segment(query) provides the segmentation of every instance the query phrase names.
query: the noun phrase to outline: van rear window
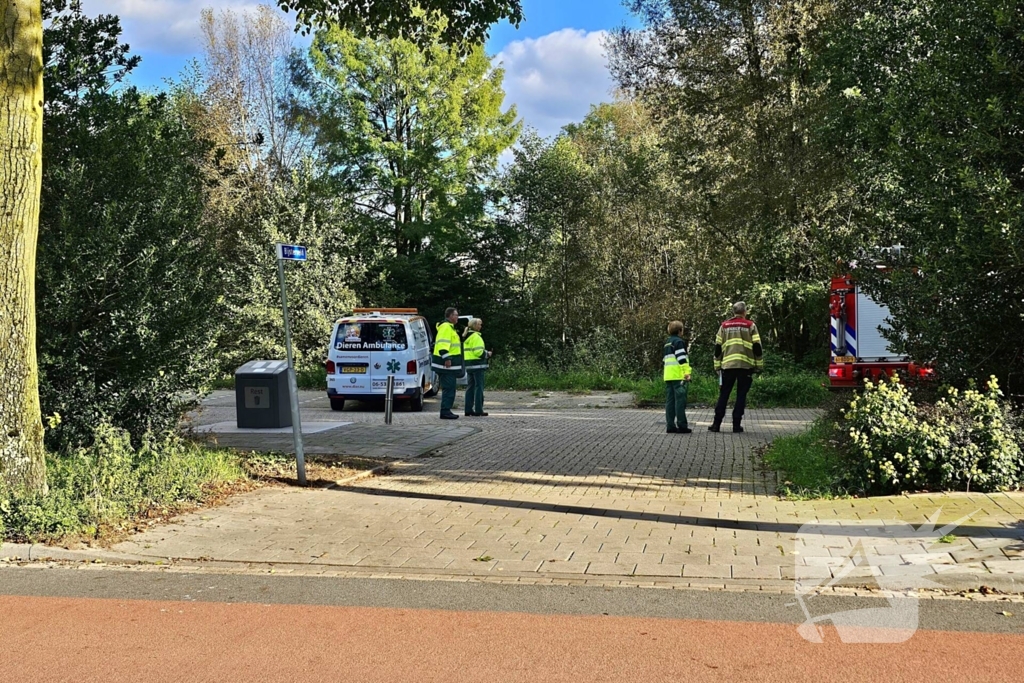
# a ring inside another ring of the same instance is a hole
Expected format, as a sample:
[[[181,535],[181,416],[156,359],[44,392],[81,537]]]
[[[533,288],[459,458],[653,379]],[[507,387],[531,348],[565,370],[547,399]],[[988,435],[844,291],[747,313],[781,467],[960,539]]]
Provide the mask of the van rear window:
[[[407,340],[405,327],[404,323],[362,322],[352,322],[339,325],[335,343],[335,349],[341,351],[403,351],[407,349]]]

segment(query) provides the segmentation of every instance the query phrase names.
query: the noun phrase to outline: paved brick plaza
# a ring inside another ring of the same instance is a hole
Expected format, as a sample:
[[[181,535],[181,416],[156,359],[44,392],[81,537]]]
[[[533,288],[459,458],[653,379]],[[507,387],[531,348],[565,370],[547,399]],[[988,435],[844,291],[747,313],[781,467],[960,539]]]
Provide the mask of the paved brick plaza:
[[[846,575],[845,582],[863,583],[870,574],[896,575],[911,570],[958,587],[987,584],[1018,591],[1024,573],[1024,495],[929,495],[789,503],[774,496],[775,476],[758,470],[752,451],[777,435],[801,430],[814,415],[809,410],[750,410],[745,435],[707,433],[708,409],[691,411],[698,428],[693,435],[665,435],[659,412],[624,408],[625,399],[614,396],[579,397],[490,394],[488,419],[460,419],[454,441],[422,457],[397,463],[392,473],[325,490],[269,488],[239,497],[226,506],[183,517],[179,522],[140,534],[114,548],[120,553],[226,568],[399,577],[722,587],[783,589],[794,579],[828,581],[855,545],[867,542],[855,531],[831,526],[824,554],[806,548],[798,533],[804,523],[828,520],[904,520],[917,525],[941,508],[941,522],[972,515],[946,547],[912,539],[897,548],[874,547],[872,552],[885,557],[880,566],[859,568]],[[338,450],[344,450],[345,430],[354,435],[386,429],[378,409],[349,410],[332,416],[355,424],[331,431]],[[438,424],[435,413],[395,413],[395,430]],[[323,399],[311,394],[303,396],[304,421],[332,419]],[[217,422],[232,408],[222,395],[199,420]]]

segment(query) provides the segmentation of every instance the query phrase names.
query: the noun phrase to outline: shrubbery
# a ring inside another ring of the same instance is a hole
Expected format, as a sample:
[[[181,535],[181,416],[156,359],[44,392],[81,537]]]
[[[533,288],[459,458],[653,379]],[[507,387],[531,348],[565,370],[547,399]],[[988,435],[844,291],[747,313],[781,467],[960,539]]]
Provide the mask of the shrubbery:
[[[98,536],[103,532],[123,528],[134,518],[154,508],[164,508],[172,512],[202,501],[214,487],[246,477],[238,458],[228,452],[211,450],[187,441],[172,433],[161,435],[146,434],[137,448],[127,431],[106,424],[96,428],[89,447],[80,447],[58,457],[50,456],[47,462],[48,494],[30,494],[0,489],[0,539],[38,541],[51,541],[69,537]]]
[[[907,387],[898,381],[868,383],[863,394],[854,399],[844,416],[842,429],[849,436],[844,445],[851,475],[866,491],[884,493],[926,489],[995,491],[1019,486],[1024,478],[1024,459],[1019,443],[1020,433],[993,377],[984,391],[949,389],[933,404],[917,405]]]

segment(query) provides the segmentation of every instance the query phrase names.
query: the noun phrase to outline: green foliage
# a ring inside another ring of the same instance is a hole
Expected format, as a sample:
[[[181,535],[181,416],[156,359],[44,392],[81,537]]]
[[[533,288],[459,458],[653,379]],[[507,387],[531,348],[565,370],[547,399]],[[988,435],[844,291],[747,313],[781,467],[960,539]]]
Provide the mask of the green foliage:
[[[848,257],[855,232],[848,218],[853,195],[837,158],[825,153],[815,134],[824,91],[810,76],[809,56],[816,53],[819,23],[831,13],[832,2],[745,0],[724,3],[705,0],[631,0],[628,4],[645,22],[642,30],[621,29],[609,45],[612,72],[623,91],[643,103],[663,125],[660,132],[672,183],[665,220],[675,241],[681,243],[680,258],[668,269],[678,284],[677,300],[694,313],[694,331],[707,338],[730,302],[741,299],[751,303],[764,340],[799,359],[827,345],[825,285],[838,257]]]
[[[439,38],[450,44],[465,42],[471,44],[485,42],[491,25],[507,19],[516,28],[524,18],[520,0],[365,0],[277,0],[279,6],[286,11],[295,11],[300,26],[323,28],[335,23],[360,35],[410,38],[422,44],[429,44]],[[443,19],[443,27],[439,37],[435,27],[438,19]]]
[[[204,220],[206,190],[198,165],[208,147],[180,120],[165,97],[145,95],[133,89],[110,89],[137,63],[117,41],[121,30],[115,17],[85,18],[78,2],[50,4],[52,26],[44,34],[46,102],[44,167],[37,267],[39,352],[43,412],[62,415],[61,427],[47,432],[48,445],[59,449],[87,442],[94,425],[105,419],[136,434],[175,426],[183,408],[198,395],[214,363],[212,350],[219,318],[216,304],[220,286],[213,231]]]
[[[300,368],[322,367],[330,333],[337,318],[350,312],[358,302],[351,283],[362,272],[359,264],[354,262],[347,222],[350,215],[341,204],[323,190],[306,167],[268,186],[255,184],[246,189],[247,201],[224,211],[222,223],[221,251],[226,273],[222,303],[227,313],[218,343],[221,372],[229,373],[251,359],[282,359],[286,355],[279,280],[274,244],[280,242],[306,245],[309,250],[310,260],[299,265],[285,264],[291,326],[296,365]]]
[[[155,508],[174,510],[203,501],[212,487],[245,478],[238,458],[228,452],[211,450],[186,441],[173,434],[145,435],[138,446],[133,445],[131,435],[124,430],[105,423],[95,429],[89,446],[78,447],[61,456],[50,456],[47,462],[48,494],[30,494],[0,489],[0,538],[18,541],[51,542],[70,537],[95,537],[103,533],[127,528],[134,519]]]
[[[952,389],[933,405],[917,406],[908,388],[897,381],[868,384],[863,394],[854,399],[845,414],[842,429],[849,435],[844,447],[848,458],[851,478],[867,491],[884,493],[928,489],[997,491],[1019,486],[1024,480],[1024,456],[1019,445],[1020,434],[1006,405],[1002,401],[996,381],[993,377],[984,393],[974,389],[962,392]]]
[[[718,316],[702,308],[700,274],[692,267],[694,254],[702,253],[708,246],[680,239],[673,189],[675,181],[662,145],[661,130],[647,110],[637,103],[622,102],[594,107],[583,122],[566,127],[564,134],[549,142],[529,134],[516,152],[516,162],[504,179],[505,200],[503,221],[513,227],[520,240],[510,258],[515,284],[511,305],[518,315],[521,347],[550,358],[552,353],[580,355],[576,350],[614,338],[619,372],[646,373],[659,368],[666,323],[675,318],[686,319],[707,336],[714,334],[712,319]]]
[[[967,3],[944,0],[854,0],[827,25],[824,47],[816,59],[817,80],[828,85],[829,105],[822,119],[821,134],[835,156],[845,161],[862,201],[852,215],[876,246],[904,245],[900,258],[886,257],[897,269],[871,274],[869,283],[893,313],[893,338],[915,357],[935,363],[944,379],[964,386],[969,377],[996,375],[1011,393],[1018,393],[1024,376],[1024,352],[1017,340],[1024,334],[1024,302],[1020,285],[1024,262],[1024,146],[1020,132],[1024,126],[1024,8],[1012,0],[981,0]]]

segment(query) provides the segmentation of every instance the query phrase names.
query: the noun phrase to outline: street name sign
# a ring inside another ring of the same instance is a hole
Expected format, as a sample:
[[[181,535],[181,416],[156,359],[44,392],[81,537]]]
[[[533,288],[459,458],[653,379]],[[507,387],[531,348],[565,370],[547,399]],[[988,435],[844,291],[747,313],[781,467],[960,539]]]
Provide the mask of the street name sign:
[[[277,243],[278,260],[282,260],[303,261],[307,261],[307,247],[296,245],[290,245]]]

